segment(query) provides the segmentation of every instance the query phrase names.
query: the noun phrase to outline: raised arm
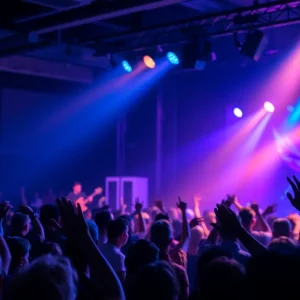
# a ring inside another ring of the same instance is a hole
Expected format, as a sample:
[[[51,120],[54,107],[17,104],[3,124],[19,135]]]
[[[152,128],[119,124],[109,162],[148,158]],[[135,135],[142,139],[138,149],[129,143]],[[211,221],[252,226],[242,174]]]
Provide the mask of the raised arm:
[[[177,206],[180,210],[182,214],[182,227],[181,236],[179,244],[179,247],[186,252],[188,250],[190,238],[191,237],[190,228],[187,218],[186,210],[188,205],[179,198],[179,203],[178,201]]]
[[[145,233],[146,235],[146,227],[144,219],[142,215],[142,210],[143,206],[141,202],[139,202],[139,199],[137,199],[135,205],[135,211],[134,215],[137,215],[138,219],[138,227],[136,232],[139,233]]]
[[[268,232],[271,233],[272,231],[265,218],[263,214],[260,213],[260,210],[258,204],[252,204],[251,207],[254,211],[256,215],[257,222],[257,226],[259,229],[260,230],[264,232]]]
[[[40,238],[41,242],[45,240],[45,238],[44,229],[40,221],[38,216],[33,210],[30,206],[26,205],[21,205],[20,208],[20,212],[24,214],[27,214],[30,218],[32,223],[33,229],[39,238]]]
[[[64,199],[61,200],[57,199],[57,203],[59,207],[64,226],[64,230],[68,238],[72,240],[80,247],[85,259],[88,263],[90,267],[95,280],[97,281],[95,286],[98,290],[97,292],[102,295],[103,299],[112,299],[125,300],[125,297],[123,289],[118,277],[109,264],[89,234],[88,228],[82,213],[80,205],[77,205],[77,210],[71,202]]]
[[[247,232],[243,227],[239,219],[236,215],[230,208],[223,204],[217,204],[215,211],[217,217],[220,224],[222,230],[229,232],[242,242],[248,251],[252,255],[258,255],[267,252],[268,250]]]

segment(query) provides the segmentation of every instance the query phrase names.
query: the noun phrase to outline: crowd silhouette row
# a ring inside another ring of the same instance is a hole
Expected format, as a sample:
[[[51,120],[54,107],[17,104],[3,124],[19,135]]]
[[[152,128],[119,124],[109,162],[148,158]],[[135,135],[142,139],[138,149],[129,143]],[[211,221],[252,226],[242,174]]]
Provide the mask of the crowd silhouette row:
[[[119,212],[111,212],[109,206],[104,206],[95,213],[92,219],[87,220],[80,206],[65,198],[57,199],[56,203],[43,205],[38,212],[23,203],[15,209],[7,200],[0,204],[0,236],[1,278],[0,283],[1,299],[7,300],[36,299],[46,300],[107,299],[183,300],[188,299],[210,300],[221,299],[279,299],[293,297],[297,294],[298,277],[296,272],[300,265],[299,239],[300,227],[300,217],[296,211],[300,211],[300,182],[295,176],[287,179],[294,193],[288,193],[287,197],[291,204],[291,214],[285,218],[276,216],[276,204],[269,206],[264,209],[254,202],[248,207],[243,207],[235,195],[227,195],[225,199],[216,204],[214,211],[201,212],[201,197],[194,196],[194,207],[188,208],[187,203],[179,199],[175,207],[165,208],[163,201],[156,201],[154,207],[143,207],[142,203],[136,201],[134,213],[128,213],[124,205]]]

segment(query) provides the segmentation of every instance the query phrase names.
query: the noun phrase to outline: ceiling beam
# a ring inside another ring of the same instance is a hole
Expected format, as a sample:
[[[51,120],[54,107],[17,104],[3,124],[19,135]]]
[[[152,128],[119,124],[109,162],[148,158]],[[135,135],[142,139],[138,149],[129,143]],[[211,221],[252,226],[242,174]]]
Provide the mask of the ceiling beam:
[[[100,45],[104,52],[119,52],[128,51],[141,48],[153,47],[157,45],[176,43],[187,41],[189,37],[189,32],[205,32],[207,36],[214,37],[229,35],[235,32],[244,32],[253,29],[264,29],[289,25],[300,23],[300,1],[280,1],[251,7],[241,8],[221,13],[197,17],[167,24],[166,25],[149,27],[138,31],[132,31],[127,33],[109,36],[100,38]],[[245,24],[236,22],[236,18],[251,16],[257,15],[257,21]],[[85,45],[91,46],[92,40],[89,44],[86,40]]]
[[[120,7],[116,7],[115,2],[110,5],[106,5],[106,9],[101,3],[99,7],[99,2],[95,2],[90,5],[81,8],[59,13],[55,15],[55,17],[50,16],[45,18],[34,24],[27,24],[27,26],[31,26],[31,31],[39,35],[68,29],[80,26],[97,22],[104,21],[128,15],[143,12],[149,10],[157,9],[165,7],[182,3],[189,0],[149,0],[148,3],[132,7],[130,7],[130,2],[124,1],[120,1]],[[58,20],[62,20],[60,24],[57,24],[57,19]],[[56,23],[56,25],[52,25]]]

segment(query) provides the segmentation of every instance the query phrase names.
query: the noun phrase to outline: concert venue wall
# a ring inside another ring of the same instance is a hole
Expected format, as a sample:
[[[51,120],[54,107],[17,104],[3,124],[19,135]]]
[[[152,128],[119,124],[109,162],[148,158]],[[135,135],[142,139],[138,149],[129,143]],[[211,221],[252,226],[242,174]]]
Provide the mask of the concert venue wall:
[[[75,97],[84,87],[59,81],[27,77],[10,76],[9,84],[4,84],[1,93],[1,192],[10,199],[17,198],[21,186],[26,187],[28,198],[33,197],[34,191],[44,195],[49,188],[53,188],[56,194],[69,192],[74,181],[82,181],[87,192],[91,191],[96,186],[103,186],[105,177],[107,173],[115,174],[115,156],[116,150],[115,127],[111,124],[106,124],[105,130],[96,126],[90,134],[85,134],[85,128],[93,116],[89,116],[83,108],[77,111],[68,109]]]

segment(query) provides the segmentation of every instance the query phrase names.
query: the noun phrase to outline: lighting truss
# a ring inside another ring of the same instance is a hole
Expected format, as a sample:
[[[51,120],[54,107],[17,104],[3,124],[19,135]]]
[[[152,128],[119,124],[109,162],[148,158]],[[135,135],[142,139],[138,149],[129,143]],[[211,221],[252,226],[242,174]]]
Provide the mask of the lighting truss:
[[[300,1],[282,1],[280,2],[264,4],[251,7],[243,8],[217,14],[190,19],[166,25],[146,28],[141,31],[134,31],[114,36],[109,36],[105,38],[101,38],[101,47],[104,52],[107,50],[115,52],[119,52],[152,47],[158,44],[163,45],[184,42],[187,40],[188,33],[195,32],[204,32],[208,36],[215,38],[222,36],[230,35],[236,32],[244,32],[253,29],[264,29],[290,25],[300,23]],[[237,20],[243,20],[251,17],[251,22],[242,22]]]

